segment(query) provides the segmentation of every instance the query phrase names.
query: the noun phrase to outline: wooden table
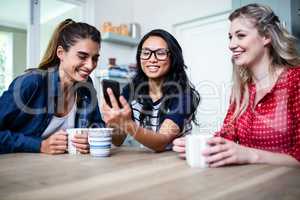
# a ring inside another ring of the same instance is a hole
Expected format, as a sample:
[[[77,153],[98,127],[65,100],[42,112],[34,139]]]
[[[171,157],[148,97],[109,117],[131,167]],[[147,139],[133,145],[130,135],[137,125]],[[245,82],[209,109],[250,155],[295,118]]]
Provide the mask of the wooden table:
[[[96,158],[89,155],[70,155],[66,154],[53,156],[49,155],[24,153],[0,155],[0,200],[66,199],[84,199],[88,200],[99,199],[124,199],[128,200],[137,199],[155,200],[164,199],[179,200],[202,199],[206,200],[215,199],[228,199],[232,200],[239,199],[247,200],[258,199],[270,200],[279,199],[300,199],[300,169],[262,165],[233,166],[213,169],[195,169],[191,168],[173,152],[167,152],[158,154],[136,149],[124,148],[115,148],[111,157],[105,158]]]

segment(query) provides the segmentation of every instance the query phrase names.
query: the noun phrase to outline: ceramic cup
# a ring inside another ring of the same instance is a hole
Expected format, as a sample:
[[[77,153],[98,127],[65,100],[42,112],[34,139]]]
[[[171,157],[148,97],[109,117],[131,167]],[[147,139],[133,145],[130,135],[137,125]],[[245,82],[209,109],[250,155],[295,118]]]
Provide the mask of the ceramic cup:
[[[90,153],[92,156],[101,157],[106,157],[110,156],[111,150],[112,137],[112,133],[113,129],[111,128],[90,128],[88,132],[88,140],[90,147]]]
[[[71,129],[66,129],[66,130],[68,137],[68,153],[70,154],[77,155],[75,154],[79,154],[81,153],[77,151],[75,146],[73,145],[71,140],[74,138],[75,134],[79,134],[88,133],[89,128],[69,128]]]
[[[204,168],[208,167],[207,163],[205,162],[205,158],[202,154],[203,150],[208,147],[207,142],[212,136],[211,134],[191,134],[186,136],[186,160],[189,166],[192,167]]]

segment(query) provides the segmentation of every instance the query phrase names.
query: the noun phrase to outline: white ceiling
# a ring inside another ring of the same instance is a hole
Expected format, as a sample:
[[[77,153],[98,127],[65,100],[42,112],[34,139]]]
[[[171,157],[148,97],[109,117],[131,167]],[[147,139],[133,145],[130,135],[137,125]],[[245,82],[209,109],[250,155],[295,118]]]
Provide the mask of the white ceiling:
[[[0,25],[1,25],[18,28],[26,29],[27,25],[27,23],[29,20],[29,7],[28,0],[1,0],[0,3]],[[50,20],[76,7],[76,5],[61,1],[62,0],[41,0],[41,9],[40,13],[41,17],[41,24],[45,23]]]

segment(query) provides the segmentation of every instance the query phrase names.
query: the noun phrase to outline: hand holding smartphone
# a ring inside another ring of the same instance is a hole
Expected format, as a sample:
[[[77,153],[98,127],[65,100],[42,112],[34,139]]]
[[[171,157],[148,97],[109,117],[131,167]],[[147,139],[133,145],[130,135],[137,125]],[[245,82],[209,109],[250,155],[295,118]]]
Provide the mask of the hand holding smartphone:
[[[122,105],[119,101],[120,93],[120,86],[118,82],[116,81],[105,79],[102,80],[102,85],[103,95],[106,102],[111,108],[112,106],[109,96],[107,92],[107,89],[110,88],[112,90],[115,97],[118,103],[120,109],[121,107],[122,109]]]

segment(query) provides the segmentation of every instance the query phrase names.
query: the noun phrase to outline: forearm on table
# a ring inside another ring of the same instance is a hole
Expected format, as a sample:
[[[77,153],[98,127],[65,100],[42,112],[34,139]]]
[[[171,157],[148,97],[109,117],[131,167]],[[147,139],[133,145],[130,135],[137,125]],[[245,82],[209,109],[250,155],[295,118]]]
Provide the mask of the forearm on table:
[[[249,148],[252,154],[252,159],[249,161],[253,164],[265,164],[282,165],[291,166],[300,167],[300,162],[298,161],[293,157],[287,154],[280,153],[276,153],[262,150],[251,148]]]
[[[24,135],[24,133],[18,132],[14,132],[10,130],[2,130],[4,131],[0,131],[0,143],[1,147],[0,148],[0,152],[4,153],[21,152],[25,152],[40,153],[41,144],[42,140],[41,137],[27,136]]]
[[[169,134],[165,134],[157,133],[151,130],[142,127],[138,125],[133,121],[132,121],[128,123],[123,127],[123,131],[124,131],[129,134],[136,140],[145,146],[155,151],[156,152],[163,152],[168,144],[171,143],[174,138],[173,136]]]

